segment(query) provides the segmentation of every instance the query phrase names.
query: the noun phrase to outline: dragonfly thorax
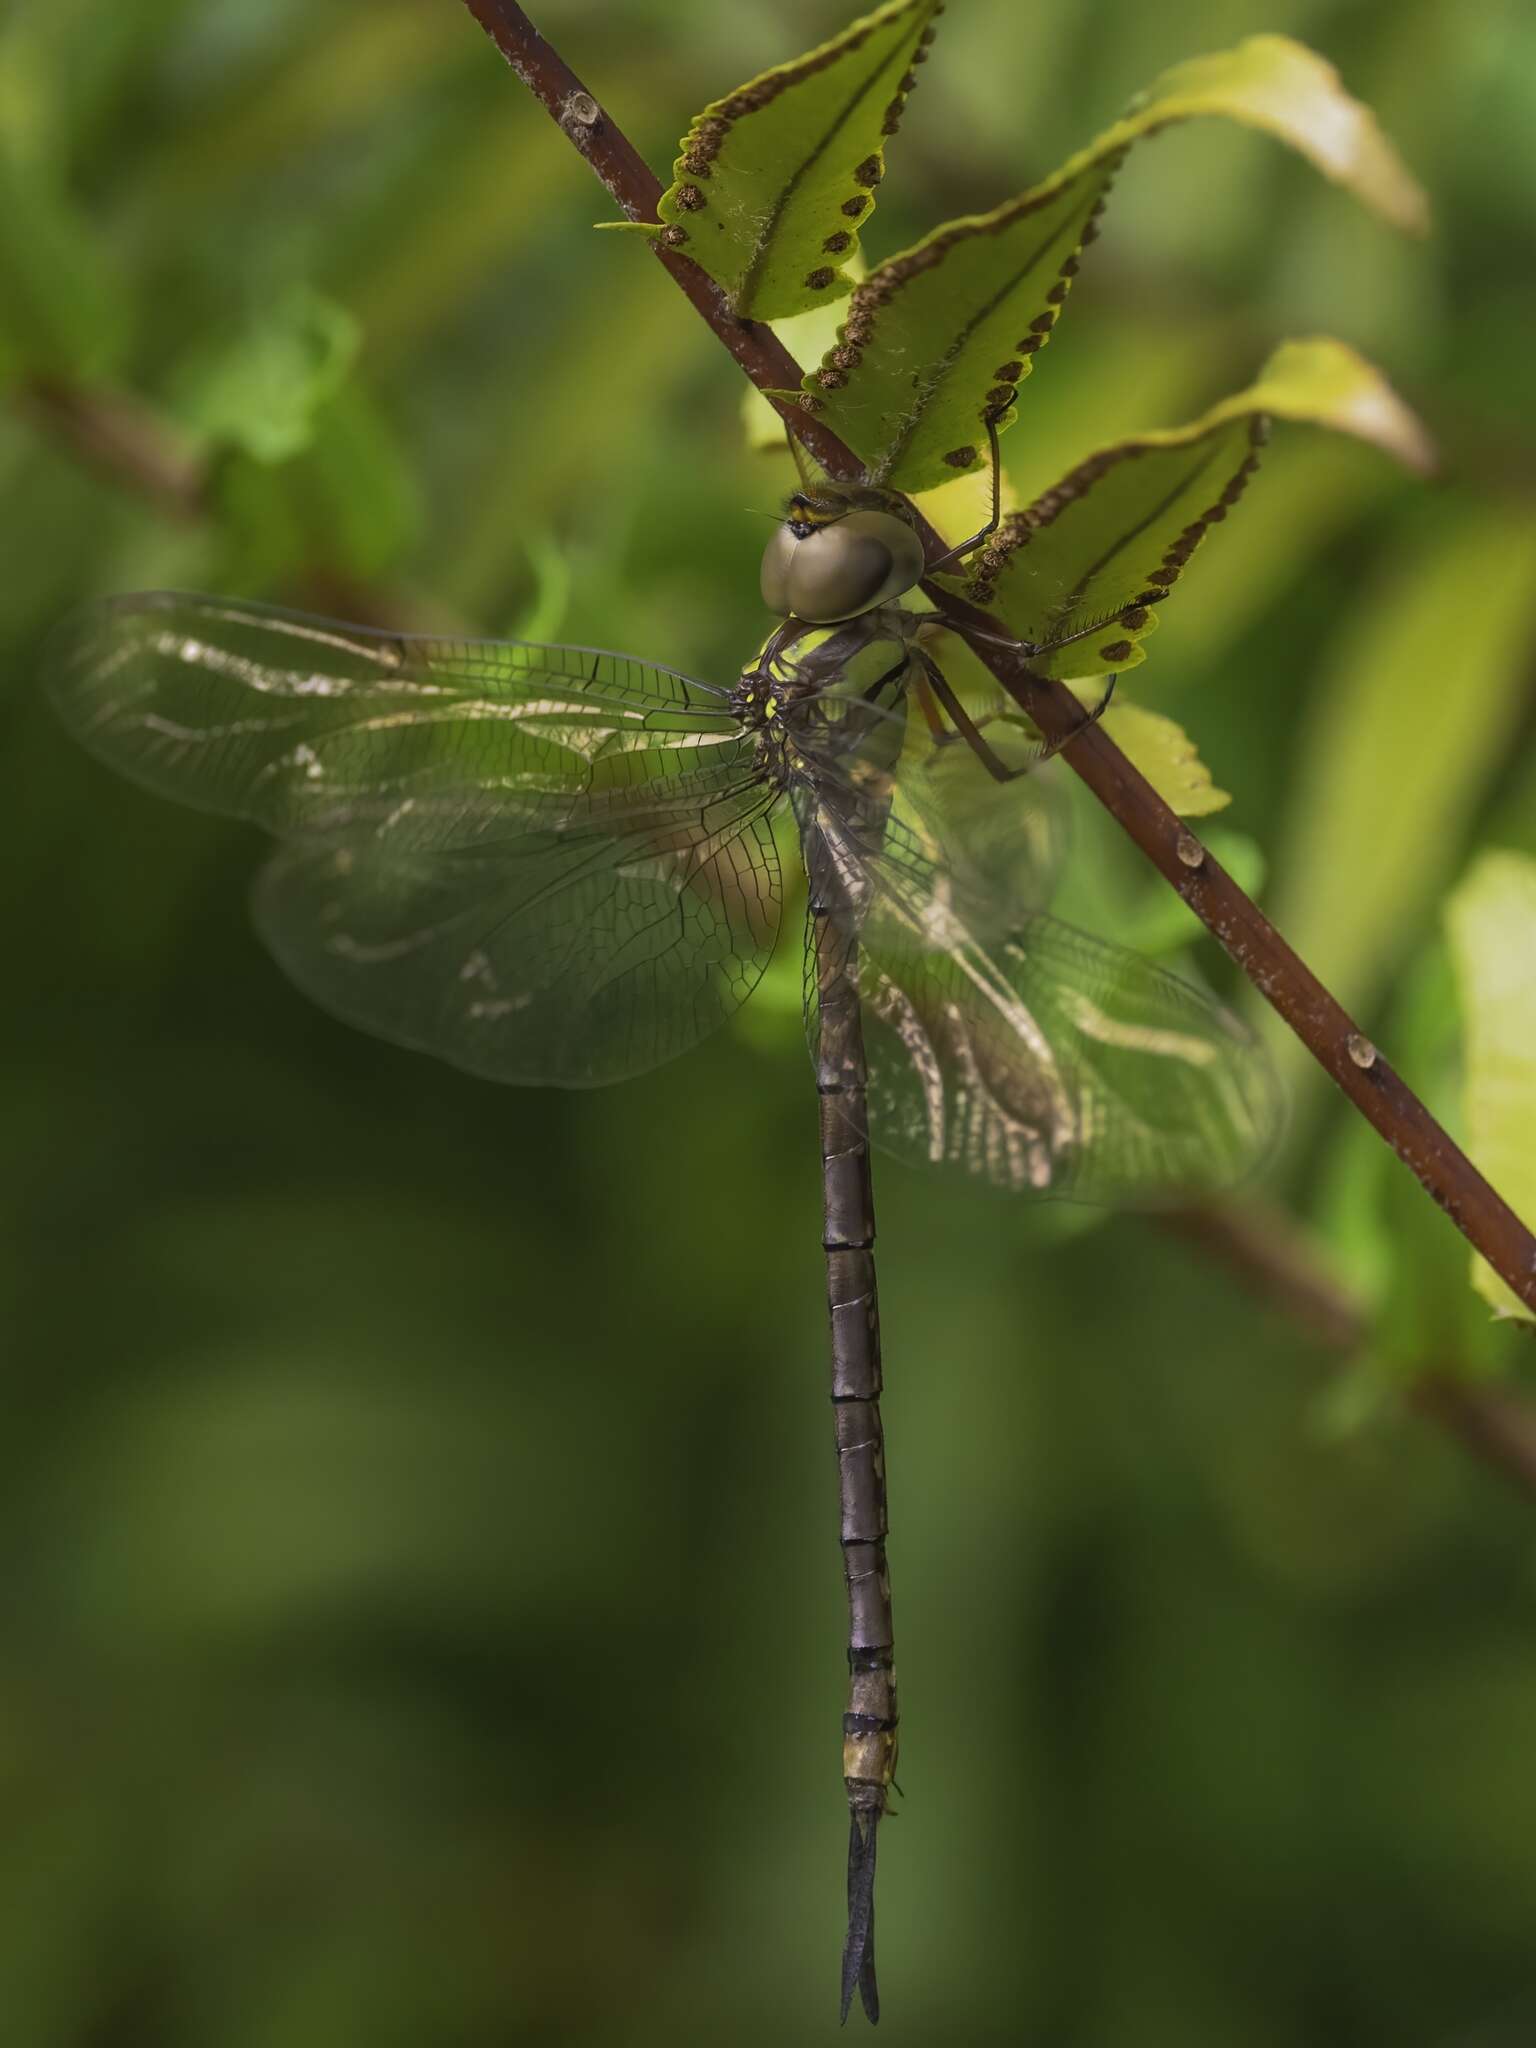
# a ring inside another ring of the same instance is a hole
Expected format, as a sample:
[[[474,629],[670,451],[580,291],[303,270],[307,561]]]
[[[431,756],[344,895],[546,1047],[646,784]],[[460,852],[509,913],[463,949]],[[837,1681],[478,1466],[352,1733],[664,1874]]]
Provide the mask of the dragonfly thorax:
[[[924,554],[920,538],[887,494],[865,487],[826,486],[796,494],[789,502],[784,522],[769,542],[762,560],[761,589],[765,603],[778,614],[820,625],[850,620],[913,589],[923,574]]]

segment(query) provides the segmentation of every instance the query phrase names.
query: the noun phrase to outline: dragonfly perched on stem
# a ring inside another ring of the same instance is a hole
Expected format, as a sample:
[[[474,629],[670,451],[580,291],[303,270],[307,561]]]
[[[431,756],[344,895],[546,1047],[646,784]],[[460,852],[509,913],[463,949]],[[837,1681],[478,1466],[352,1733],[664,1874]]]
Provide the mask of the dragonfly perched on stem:
[[[806,1012],[820,1105],[824,1224],[850,1672],[842,1757],[851,1828],[842,2016],[856,1993],[875,2020],[875,1846],[895,1775],[897,1731],[869,1141],[1022,1192],[1115,1203],[1210,1190],[1239,1178],[1269,1143],[1277,1110],[1269,1068],[1233,1019],[1194,986],[1046,915],[1049,873],[1029,804],[979,802],[1054,751],[1022,733],[1007,703],[972,709],[929,646],[945,615],[903,605],[922,577],[982,544],[999,518],[995,431],[992,518],[972,539],[930,564],[901,498],[806,474],[762,560],[762,595],[782,620],[729,687],[605,650],[404,636],[216,598],[159,593],[109,598],[63,625],[48,657],[54,702],[89,750],[155,791],[262,825],[281,842],[256,885],[256,918],[266,943],[299,986],[344,1020],[502,1082],[583,1087],[625,1079],[679,1055],[728,1018],[762,976],[778,936],[783,894],[773,815],[790,807],[808,883]]]

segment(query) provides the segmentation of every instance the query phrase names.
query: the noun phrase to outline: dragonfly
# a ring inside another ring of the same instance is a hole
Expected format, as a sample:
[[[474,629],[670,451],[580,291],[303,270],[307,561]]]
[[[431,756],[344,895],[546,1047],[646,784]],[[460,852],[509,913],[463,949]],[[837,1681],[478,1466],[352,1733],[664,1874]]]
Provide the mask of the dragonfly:
[[[575,646],[413,636],[208,596],[156,592],[103,599],[59,627],[47,659],[50,692],[67,725],[94,755],[155,792],[262,826],[277,842],[254,891],[260,936],[298,987],[346,1022],[502,1083],[583,1088],[621,1081],[681,1055],[728,1019],[765,974],[786,898],[777,825],[806,876],[805,1012],[819,1105],[823,1222],[849,1670],[841,1763],[849,1816],[848,1909],[840,2003],[879,2019],[873,1913],[878,1825],[891,1809],[898,1731],[870,1144],[1022,1194],[1121,1204],[1211,1192],[1243,1177],[1269,1146],[1278,1113],[1272,1072],[1243,1028],[1208,994],[1137,955],[1054,919],[1046,908],[1061,843],[1037,774],[1054,745],[1029,737],[1008,702],[967,699],[932,651],[940,630],[1000,637],[910,602],[920,580],[986,541],[999,518],[995,430],[991,523],[931,563],[905,499],[806,473],[763,554],[761,593],[778,622],[734,681],[716,684],[620,653]]]

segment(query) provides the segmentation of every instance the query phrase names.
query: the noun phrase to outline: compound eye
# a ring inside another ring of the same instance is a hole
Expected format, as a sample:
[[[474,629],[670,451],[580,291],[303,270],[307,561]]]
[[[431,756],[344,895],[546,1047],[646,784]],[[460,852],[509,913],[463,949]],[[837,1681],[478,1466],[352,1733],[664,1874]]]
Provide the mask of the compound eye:
[[[761,582],[763,598],[771,610],[815,624],[831,624],[851,619],[914,586],[922,574],[922,546],[910,528],[892,514],[859,510],[815,528],[798,539],[788,523],[770,540],[763,559]]]
[[[850,531],[846,521],[816,531],[800,542],[792,564],[791,587],[794,615],[813,623],[829,623],[851,619],[876,604],[888,585],[892,564],[889,550],[879,537]]]

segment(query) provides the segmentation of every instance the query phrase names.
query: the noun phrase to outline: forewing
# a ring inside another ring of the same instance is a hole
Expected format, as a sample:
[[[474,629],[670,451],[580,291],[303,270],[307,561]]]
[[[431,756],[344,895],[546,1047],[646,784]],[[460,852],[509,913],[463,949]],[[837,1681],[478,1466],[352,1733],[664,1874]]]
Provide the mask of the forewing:
[[[169,592],[108,599],[64,622],[45,653],[50,693],[66,724],[98,758],[157,792],[198,808],[244,817],[283,837],[379,817],[407,799],[420,801],[441,844],[500,828],[509,815],[557,821],[576,799],[603,801],[635,782],[693,773],[710,749],[731,750],[738,733],[722,692],[667,670],[599,650],[395,635],[264,607]],[[467,814],[456,819],[447,796],[469,797]]]
[[[503,1081],[589,1086],[641,1072],[681,1052],[725,1019],[756,983],[771,953],[779,919],[780,878],[767,815],[775,794],[721,692],[668,670],[595,650],[398,636],[215,599],[159,594],[108,601],[67,624],[52,647],[50,686],[65,720],[94,753],[160,793],[260,823],[286,841],[257,885],[257,923],[276,957],[303,989],[346,1021]]]
[[[858,864],[866,878],[861,907],[849,921],[848,942],[856,945],[868,1064],[872,1138],[908,1160],[956,1166],[1008,1190],[1119,1204],[1151,1203],[1206,1193],[1243,1177],[1271,1146],[1278,1121],[1277,1085],[1262,1052],[1228,1013],[1195,988],[1138,957],[1041,914],[1022,915],[1002,934],[978,937],[962,886],[919,837],[898,819],[888,826],[882,844],[844,852],[843,868]]]

